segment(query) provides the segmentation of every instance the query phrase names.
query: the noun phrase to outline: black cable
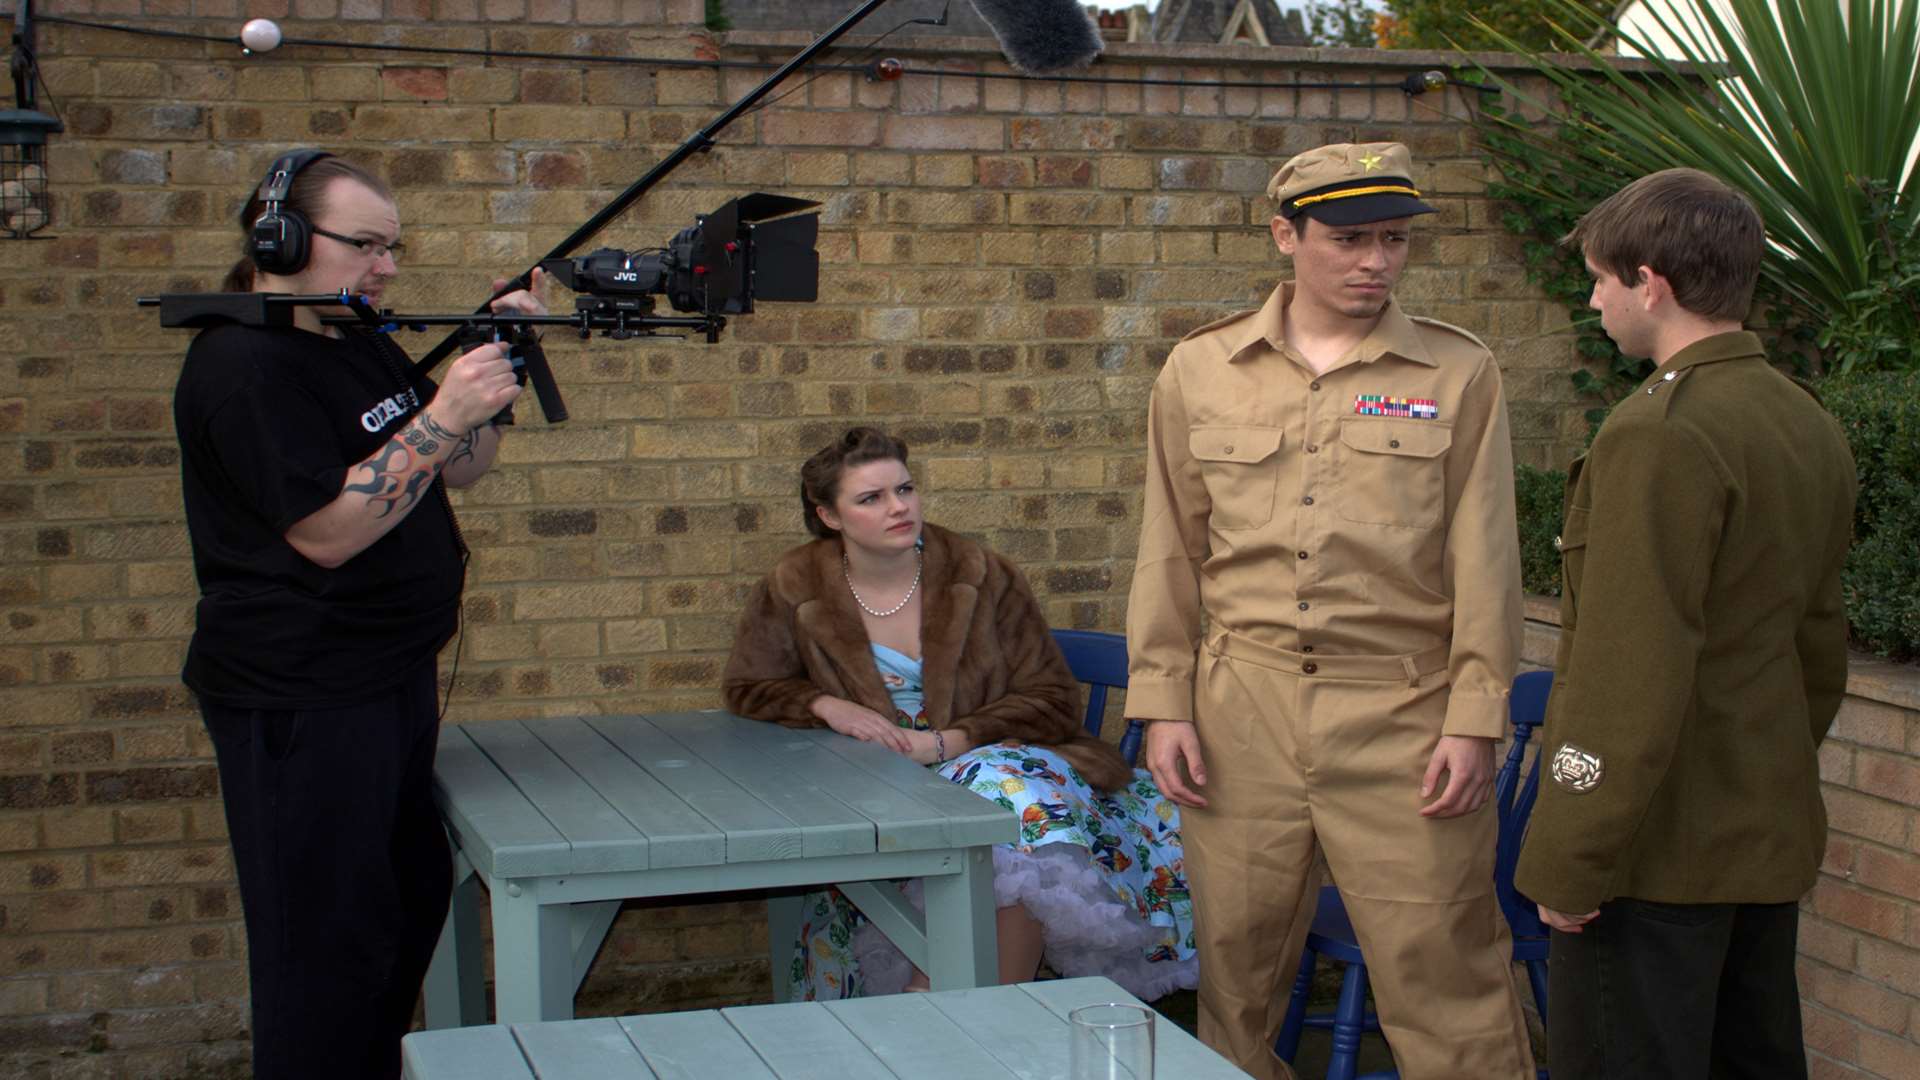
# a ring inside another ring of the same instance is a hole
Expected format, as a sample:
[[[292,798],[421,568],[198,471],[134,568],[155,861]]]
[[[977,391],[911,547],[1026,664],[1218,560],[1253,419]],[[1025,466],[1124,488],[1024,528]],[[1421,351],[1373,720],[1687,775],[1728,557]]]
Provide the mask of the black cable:
[[[412,54],[468,56],[491,59],[568,61],[574,63],[669,68],[712,69],[773,69],[781,65],[771,61],[622,57],[529,51],[512,51],[295,38],[283,38],[281,44],[345,50],[362,50]],[[1341,90],[1398,89],[1413,95],[1405,80],[1394,82],[1262,82],[1111,77],[1064,74],[1028,75],[1009,73],[920,70],[902,65],[901,76],[935,76],[1098,85],[1163,86],[1200,89],[1244,89],[1267,90],[1304,89]],[[224,36],[101,23],[61,16],[39,16],[38,21],[129,34],[191,40],[244,47],[238,36]],[[929,20],[911,19],[862,47],[872,52],[881,40],[904,27]],[[1448,79],[1446,85],[1471,88],[1484,93],[1497,92],[1497,88]],[[848,69],[854,60],[828,67],[821,74]],[[783,98],[796,91],[798,87],[783,94]]]
[[[279,45],[297,45],[348,50],[361,50],[506,59],[539,59],[618,65],[706,69],[717,67],[732,67],[761,69],[779,66],[768,62],[629,57],[412,45],[283,37]],[[260,55],[247,48],[238,35],[228,36],[101,23],[61,16],[39,16],[37,21],[136,35],[233,45],[250,55]]]
[[[43,75],[33,50],[22,47],[21,53],[29,70],[28,74],[29,84],[37,83],[48,99],[55,117],[65,123],[57,101]],[[19,107],[26,108],[26,102],[18,102]]]
[[[461,597],[456,614],[458,629],[455,650],[448,679],[448,685],[439,710],[438,721],[444,724],[456,685],[467,625],[464,609],[464,594],[469,558],[466,554],[462,554],[462,576]]]

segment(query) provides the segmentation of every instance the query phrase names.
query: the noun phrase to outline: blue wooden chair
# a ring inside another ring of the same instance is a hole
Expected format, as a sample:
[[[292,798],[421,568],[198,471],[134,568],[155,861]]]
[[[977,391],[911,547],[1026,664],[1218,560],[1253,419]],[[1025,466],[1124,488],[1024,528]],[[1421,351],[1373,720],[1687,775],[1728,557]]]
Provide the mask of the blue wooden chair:
[[[1122,635],[1107,632],[1055,629],[1053,634],[1077,680],[1088,685],[1088,701],[1084,722],[1087,732],[1098,737],[1101,731],[1109,688],[1126,688],[1128,681],[1128,661],[1125,639]],[[1119,745],[1120,752],[1130,765],[1135,763],[1142,739],[1143,723],[1130,719]]]
[[[1290,1063],[1295,1057],[1304,1027],[1331,1029],[1333,1041],[1327,1080],[1387,1080],[1398,1076],[1393,1070],[1357,1076],[1357,1056],[1362,1035],[1380,1030],[1377,1016],[1366,1011],[1368,979],[1365,962],[1336,886],[1323,886],[1283,1024],[1275,1045],[1276,1053]],[[1494,892],[1514,938],[1513,960],[1526,966],[1535,1003],[1543,1022],[1547,1015],[1547,969],[1548,935],[1534,904],[1516,891],[1513,879],[1527,820],[1538,793],[1538,760],[1521,780],[1521,769],[1531,737],[1542,722],[1552,682],[1550,670],[1520,673],[1510,693],[1510,717],[1514,727],[1513,740],[1496,777],[1493,798],[1498,819]],[[1346,964],[1339,998],[1332,1014],[1307,1014],[1306,1007],[1317,958],[1321,953]]]

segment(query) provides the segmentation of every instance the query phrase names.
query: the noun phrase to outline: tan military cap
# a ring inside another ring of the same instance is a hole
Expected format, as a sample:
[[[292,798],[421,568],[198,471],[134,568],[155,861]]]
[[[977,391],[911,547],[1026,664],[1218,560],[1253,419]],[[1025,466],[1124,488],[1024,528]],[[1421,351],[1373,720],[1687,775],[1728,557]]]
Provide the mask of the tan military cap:
[[[1436,212],[1434,208],[1420,200],[1420,193],[1413,185],[1410,153],[1404,145],[1397,143],[1331,144],[1303,152],[1290,160],[1271,178],[1266,194],[1280,203],[1279,215],[1290,220],[1303,213],[1314,220],[1331,225],[1354,225]]]

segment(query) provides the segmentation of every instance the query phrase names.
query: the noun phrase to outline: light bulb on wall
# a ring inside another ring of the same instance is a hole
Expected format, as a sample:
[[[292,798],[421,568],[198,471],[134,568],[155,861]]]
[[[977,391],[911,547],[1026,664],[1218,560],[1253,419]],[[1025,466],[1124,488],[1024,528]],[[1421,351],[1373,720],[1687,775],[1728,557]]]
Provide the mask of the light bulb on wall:
[[[256,18],[245,23],[240,34],[243,51],[249,54],[268,52],[278,47],[282,40],[282,31],[274,21],[263,18]]]

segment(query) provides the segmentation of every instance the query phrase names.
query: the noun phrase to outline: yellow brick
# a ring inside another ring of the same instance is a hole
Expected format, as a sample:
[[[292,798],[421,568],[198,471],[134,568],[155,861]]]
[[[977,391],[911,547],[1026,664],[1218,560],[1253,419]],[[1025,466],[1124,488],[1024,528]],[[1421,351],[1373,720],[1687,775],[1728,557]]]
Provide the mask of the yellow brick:
[[[1100,261],[1105,264],[1143,264],[1153,262],[1155,254],[1154,237],[1151,232],[1105,232],[1099,239]]]
[[[310,90],[312,98],[317,101],[373,101],[379,99],[381,88],[378,70],[371,67],[328,67],[314,67],[310,72]]]
[[[494,111],[493,129],[496,139],[538,141],[544,143],[620,140],[626,135],[625,118],[619,114],[577,107],[537,106],[501,107]]]
[[[248,66],[239,69],[236,84],[236,95],[242,101],[298,101],[307,99],[309,95],[306,69],[302,66],[289,65]]]
[[[147,62],[101,62],[97,69],[97,92],[101,97],[116,98],[137,98],[151,100],[167,96],[166,74],[161,65]]]

